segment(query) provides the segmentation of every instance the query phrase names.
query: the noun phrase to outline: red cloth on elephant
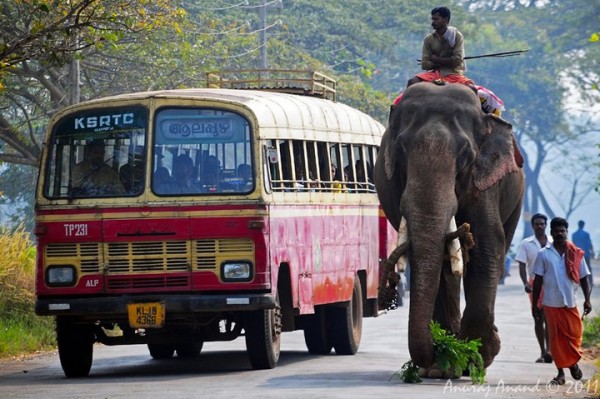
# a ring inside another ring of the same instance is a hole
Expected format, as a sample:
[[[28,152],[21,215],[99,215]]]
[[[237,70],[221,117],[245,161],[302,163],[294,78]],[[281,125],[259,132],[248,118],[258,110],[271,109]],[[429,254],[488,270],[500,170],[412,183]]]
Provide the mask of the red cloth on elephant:
[[[584,251],[579,248],[569,241],[566,241],[565,260],[565,265],[567,274],[575,283],[579,284],[580,277],[579,273],[581,261],[584,255]]]
[[[549,336],[550,350],[555,364],[557,368],[564,368],[573,366],[581,359],[581,348],[583,327],[577,307],[570,308],[564,307],[559,308],[555,307],[544,306],[544,315],[546,319]]]
[[[435,71],[430,71],[417,74],[416,76],[424,81],[428,82],[432,82],[436,80],[440,80],[449,83],[459,83],[467,85],[474,85],[474,81],[463,75],[456,74],[452,74],[444,76],[443,77],[439,70],[433,70]]]
[[[421,73],[415,76],[419,78],[426,82],[433,82],[438,80],[449,83],[457,83],[475,86],[475,82],[463,75],[451,74],[443,77],[439,70],[435,70]],[[396,107],[403,97],[403,93],[400,93],[393,103]]]

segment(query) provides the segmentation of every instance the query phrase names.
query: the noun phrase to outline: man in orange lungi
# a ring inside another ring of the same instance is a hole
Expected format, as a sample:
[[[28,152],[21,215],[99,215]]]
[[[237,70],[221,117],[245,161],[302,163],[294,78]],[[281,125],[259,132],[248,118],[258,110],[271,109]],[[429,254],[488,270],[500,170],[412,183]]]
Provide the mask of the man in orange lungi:
[[[592,307],[590,300],[590,285],[588,279],[590,272],[583,256],[583,251],[567,240],[568,232],[568,222],[562,218],[553,218],[550,225],[553,241],[551,245],[540,250],[535,261],[533,269],[535,276],[533,288],[533,304],[537,304],[542,287],[544,292],[542,303],[549,334],[550,346],[554,362],[558,370],[558,375],[550,382],[560,385],[565,384],[565,376],[563,368],[569,368],[571,376],[576,380],[581,380],[582,372],[578,365],[581,355],[581,345],[583,333],[583,327],[576,303],[576,291],[580,284],[584,295],[583,315],[591,313]],[[535,319],[542,318],[542,310],[536,306],[532,306],[532,313]]]

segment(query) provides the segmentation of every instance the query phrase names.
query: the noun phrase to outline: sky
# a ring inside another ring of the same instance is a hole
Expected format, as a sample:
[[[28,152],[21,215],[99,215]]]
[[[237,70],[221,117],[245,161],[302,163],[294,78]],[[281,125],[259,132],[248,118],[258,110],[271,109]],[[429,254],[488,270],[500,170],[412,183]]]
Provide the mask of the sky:
[[[569,225],[569,240],[572,234],[578,229],[578,221],[582,219],[585,223],[584,230],[590,233],[595,252],[600,258],[600,193],[592,190],[585,198],[581,205],[567,218]],[[565,208],[565,204],[568,200],[568,196],[572,188],[572,184],[566,176],[551,172],[551,165],[543,165],[542,177],[539,182],[542,190],[545,194],[547,200],[556,216],[565,217],[566,215],[561,211]],[[519,243],[523,238],[524,222],[523,215],[513,239],[513,252]],[[590,175],[585,184],[591,185],[600,171],[599,167],[589,168]],[[590,147],[591,154],[598,154],[599,150],[594,147]],[[549,235],[549,220],[547,231]],[[540,212],[544,213],[544,209]]]

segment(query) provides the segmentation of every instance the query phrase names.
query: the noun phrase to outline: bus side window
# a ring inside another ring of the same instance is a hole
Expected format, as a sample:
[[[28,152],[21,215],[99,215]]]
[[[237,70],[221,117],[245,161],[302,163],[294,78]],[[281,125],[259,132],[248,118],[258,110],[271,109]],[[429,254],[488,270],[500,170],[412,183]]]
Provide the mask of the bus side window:
[[[294,170],[291,150],[290,148],[291,142],[287,140],[283,140],[279,142],[280,158],[279,156],[282,177],[281,182],[281,186],[282,190],[287,191],[291,190],[293,186],[294,178],[293,170]]]
[[[340,148],[342,163],[344,167],[346,187],[349,192],[354,192],[356,185],[353,183],[356,181],[355,174],[353,158],[352,149],[350,144],[341,144]]]
[[[305,143],[306,150],[306,154],[308,170],[308,187],[311,192],[315,192],[320,191],[321,184],[320,171],[318,167],[317,159],[317,155],[316,144],[313,140]]]
[[[327,143],[321,142],[316,142],[316,154],[318,166],[319,174],[319,178],[320,184],[319,191],[331,191],[331,182],[333,179],[333,175],[331,172],[331,163],[329,158],[329,154],[327,150]]]
[[[340,150],[339,144],[332,144],[330,148],[331,174],[332,172],[332,190],[335,192],[341,192],[345,191],[345,185],[344,173],[341,161]]]

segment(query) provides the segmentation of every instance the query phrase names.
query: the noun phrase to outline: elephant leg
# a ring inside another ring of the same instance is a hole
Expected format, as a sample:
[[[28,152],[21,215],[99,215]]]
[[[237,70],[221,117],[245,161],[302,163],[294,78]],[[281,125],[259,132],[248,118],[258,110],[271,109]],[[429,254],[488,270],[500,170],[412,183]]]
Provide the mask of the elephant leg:
[[[434,307],[433,320],[440,324],[441,328],[452,334],[458,335],[460,329],[461,318],[460,307],[460,290],[461,278],[453,274],[451,270],[450,262],[444,261],[441,273],[440,284]],[[438,366],[435,362],[431,368],[420,368],[419,375],[424,378],[460,378],[460,375],[455,375],[452,370],[443,371]]]
[[[500,338],[496,327],[494,324],[494,312],[496,293],[501,270],[498,265],[499,260],[489,263],[486,265],[472,261],[476,259],[471,259],[468,270],[464,277],[465,301],[465,308],[461,322],[460,335],[461,339],[473,339],[480,338],[482,344],[480,351],[486,368],[492,363],[495,357],[500,352]]]

